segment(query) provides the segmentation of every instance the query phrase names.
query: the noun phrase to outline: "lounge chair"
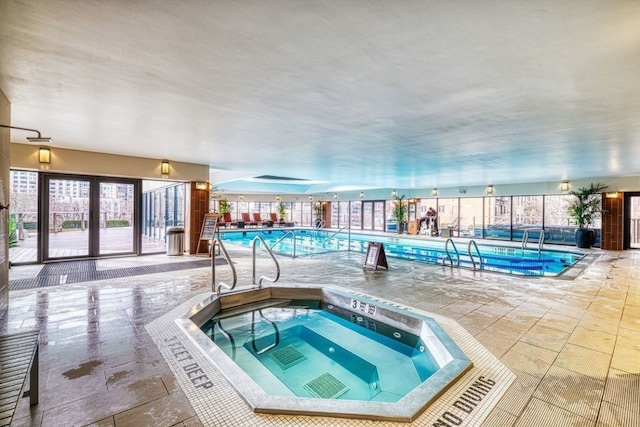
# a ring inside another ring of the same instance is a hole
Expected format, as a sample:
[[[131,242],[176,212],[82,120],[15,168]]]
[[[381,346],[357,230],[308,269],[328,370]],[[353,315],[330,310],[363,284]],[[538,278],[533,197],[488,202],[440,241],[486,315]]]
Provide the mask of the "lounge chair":
[[[260,213],[254,212],[253,215],[253,221],[258,225],[262,226],[266,226],[269,224],[264,220],[262,220],[261,215]]]
[[[258,225],[257,222],[251,220],[249,213],[241,213],[242,219],[243,223],[244,221],[244,226],[256,226]]]
[[[286,225],[286,221],[282,220],[282,221],[277,218],[277,214],[275,213],[270,213],[270,220],[274,223],[272,224],[280,226],[284,226]]]
[[[218,225],[226,228],[228,227],[237,226],[237,222],[232,220],[231,215],[231,213],[227,212],[226,212],[221,215],[223,216],[219,218]]]

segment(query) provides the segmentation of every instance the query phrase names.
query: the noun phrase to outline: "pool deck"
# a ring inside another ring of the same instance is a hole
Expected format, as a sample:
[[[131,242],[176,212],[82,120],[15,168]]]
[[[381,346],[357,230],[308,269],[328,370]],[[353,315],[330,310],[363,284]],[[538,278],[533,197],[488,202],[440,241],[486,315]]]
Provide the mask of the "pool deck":
[[[640,426],[640,251],[619,252],[595,250],[581,266],[560,277],[525,277],[458,269],[390,258],[388,270],[363,270],[364,253],[337,253],[292,258],[280,257],[281,281],[288,283],[320,283],[333,285],[453,319],[516,375],[515,381],[480,426]],[[38,329],[40,333],[40,403],[30,409],[27,398],[20,401],[14,426],[157,426],[242,425],[232,416],[214,425],[200,419],[147,330],[147,326],[169,312],[211,290],[211,278],[208,266],[146,275],[126,276],[10,292],[9,313],[0,322],[0,333]],[[164,263],[179,263],[196,259],[189,257],[147,256],[96,260],[98,270],[115,270]],[[251,282],[251,249],[227,245],[242,284]],[[256,416],[254,425],[304,425],[298,416]],[[15,266],[10,269],[10,281],[35,277],[43,266]],[[258,274],[273,275],[273,266],[264,254],[259,254]],[[366,425],[360,420],[333,419],[324,424],[346,427]],[[218,280],[230,281],[229,267],[217,267]],[[380,421],[379,426],[411,425]],[[228,395],[229,403],[237,396]]]

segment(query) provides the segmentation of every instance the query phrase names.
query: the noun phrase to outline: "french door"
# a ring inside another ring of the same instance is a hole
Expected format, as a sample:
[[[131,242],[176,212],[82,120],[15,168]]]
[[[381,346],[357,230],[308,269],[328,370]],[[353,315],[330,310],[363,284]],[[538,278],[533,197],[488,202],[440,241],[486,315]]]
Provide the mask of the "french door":
[[[112,255],[133,254],[139,252],[140,243],[139,222],[140,180],[99,177],[92,177],[52,174],[41,174],[41,233],[42,261],[78,258],[89,258]]]
[[[365,230],[384,231],[385,229],[384,201],[362,201],[362,229]]]
[[[624,204],[624,220],[626,232],[624,238],[624,242],[623,249],[640,249],[640,193],[636,192],[625,193]]]

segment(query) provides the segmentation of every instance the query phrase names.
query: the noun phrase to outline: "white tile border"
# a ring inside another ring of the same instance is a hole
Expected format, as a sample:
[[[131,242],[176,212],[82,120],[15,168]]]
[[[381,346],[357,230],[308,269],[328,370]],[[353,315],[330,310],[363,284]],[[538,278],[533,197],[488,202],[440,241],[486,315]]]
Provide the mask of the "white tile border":
[[[416,420],[411,423],[323,417],[256,414],[251,409],[190,339],[176,324],[175,320],[183,316],[194,306],[212,294],[208,293],[198,295],[145,326],[204,426],[280,426],[284,425],[301,426],[357,426],[361,427],[412,426],[432,426],[440,420],[446,425],[467,426],[479,426],[514,381],[515,375],[454,320],[435,314],[426,312],[362,293],[334,286],[329,287],[387,303],[435,319],[460,348],[473,361],[474,366],[421,414]]]

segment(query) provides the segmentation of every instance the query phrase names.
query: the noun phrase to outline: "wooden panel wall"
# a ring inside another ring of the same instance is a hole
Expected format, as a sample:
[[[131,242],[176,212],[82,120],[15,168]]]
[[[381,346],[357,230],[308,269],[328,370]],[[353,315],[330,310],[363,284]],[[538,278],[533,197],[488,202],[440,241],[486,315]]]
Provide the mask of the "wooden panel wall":
[[[601,249],[612,250],[623,250],[624,234],[624,225],[623,221],[624,215],[624,198],[622,193],[618,193],[618,198],[608,198],[604,194],[602,199],[603,207],[605,212],[602,217],[602,226]]]
[[[190,182],[187,186],[189,204],[187,208],[185,223],[185,249],[189,254],[193,254],[197,253],[199,238],[205,214],[209,213],[209,190],[197,190],[195,182]]]

